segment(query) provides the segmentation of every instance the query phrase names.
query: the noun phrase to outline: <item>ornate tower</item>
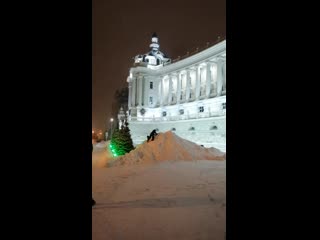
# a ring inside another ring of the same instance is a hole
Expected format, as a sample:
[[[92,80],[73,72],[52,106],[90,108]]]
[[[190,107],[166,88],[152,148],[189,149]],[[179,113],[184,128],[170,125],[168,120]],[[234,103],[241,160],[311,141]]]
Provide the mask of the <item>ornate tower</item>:
[[[152,39],[152,43],[150,45],[151,50],[155,55],[159,50],[159,48],[160,46],[158,42],[158,37],[156,33],[153,33],[152,37],[151,41]]]

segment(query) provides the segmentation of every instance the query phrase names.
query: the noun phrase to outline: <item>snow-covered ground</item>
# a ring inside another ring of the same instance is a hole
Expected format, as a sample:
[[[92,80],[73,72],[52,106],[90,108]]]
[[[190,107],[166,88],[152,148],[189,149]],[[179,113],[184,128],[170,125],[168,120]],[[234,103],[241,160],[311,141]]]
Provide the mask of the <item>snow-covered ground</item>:
[[[101,142],[96,144],[93,144],[92,163],[93,168],[100,167],[105,167],[108,161],[108,160],[112,159],[112,154],[106,150],[108,145],[111,142],[109,141],[105,142]]]
[[[226,194],[225,190],[226,178],[226,167],[225,154],[217,150],[203,148],[178,137],[170,132],[158,135],[154,142],[145,143],[116,161],[111,161],[111,155],[103,148],[94,147],[93,158],[93,193],[97,204],[92,210],[92,239],[129,240],[133,239],[146,240],[189,240],[204,239],[223,240],[226,229]]]

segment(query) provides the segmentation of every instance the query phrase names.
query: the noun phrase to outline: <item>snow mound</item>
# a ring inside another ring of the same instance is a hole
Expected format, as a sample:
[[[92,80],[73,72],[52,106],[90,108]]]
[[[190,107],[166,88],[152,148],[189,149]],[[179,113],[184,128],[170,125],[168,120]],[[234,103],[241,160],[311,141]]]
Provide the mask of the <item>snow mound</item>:
[[[172,132],[170,131],[164,133],[160,133],[155,137],[154,141],[146,142],[140,145],[135,149],[123,156],[117,158],[112,161],[109,161],[108,166],[130,165],[140,163],[144,164],[147,163],[154,163],[160,161],[170,161],[181,160],[185,161],[200,160],[225,160],[226,154],[217,149],[213,148],[205,148],[187,140],[181,138]]]
[[[100,142],[96,144],[95,145],[96,148],[106,148],[107,146],[107,142],[103,141]]]

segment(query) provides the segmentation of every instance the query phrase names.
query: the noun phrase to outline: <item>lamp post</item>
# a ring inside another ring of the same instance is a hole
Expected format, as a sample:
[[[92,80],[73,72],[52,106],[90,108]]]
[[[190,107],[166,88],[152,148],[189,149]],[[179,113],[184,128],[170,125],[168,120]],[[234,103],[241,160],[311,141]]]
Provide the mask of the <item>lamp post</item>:
[[[110,134],[110,138],[111,140],[113,129],[113,123],[114,119],[112,117],[110,120],[110,129],[111,127]]]
[[[95,131],[93,129],[92,131],[92,139],[94,139],[95,135]]]
[[[99,141],[100,141],[104,140],[102,138],[102,133],[100,129],[99,134]]]
[[[96,131],[92,130],[92,143],[96,142],[95,141],[95,132]]]

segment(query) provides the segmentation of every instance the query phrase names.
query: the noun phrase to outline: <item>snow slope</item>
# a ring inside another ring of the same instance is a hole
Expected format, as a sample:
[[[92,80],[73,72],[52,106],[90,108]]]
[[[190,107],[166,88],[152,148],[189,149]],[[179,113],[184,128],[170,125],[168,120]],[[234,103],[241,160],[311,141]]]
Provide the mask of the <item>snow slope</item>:
[[[135,149],[123,156],[114,159],[108,162],[108,166],[130,165],[139,163],[140,164],[153,163],[161,161],[176,160],[180,160],[189,161],[198,159],[205,160],[225,160],[226,154],[217,149],[213,148],[205,148],[187,140],[181,138],[169,130],[168,132],[163,133],[159,133],[156,137],[154,141],[146,142],[140,145]]]

